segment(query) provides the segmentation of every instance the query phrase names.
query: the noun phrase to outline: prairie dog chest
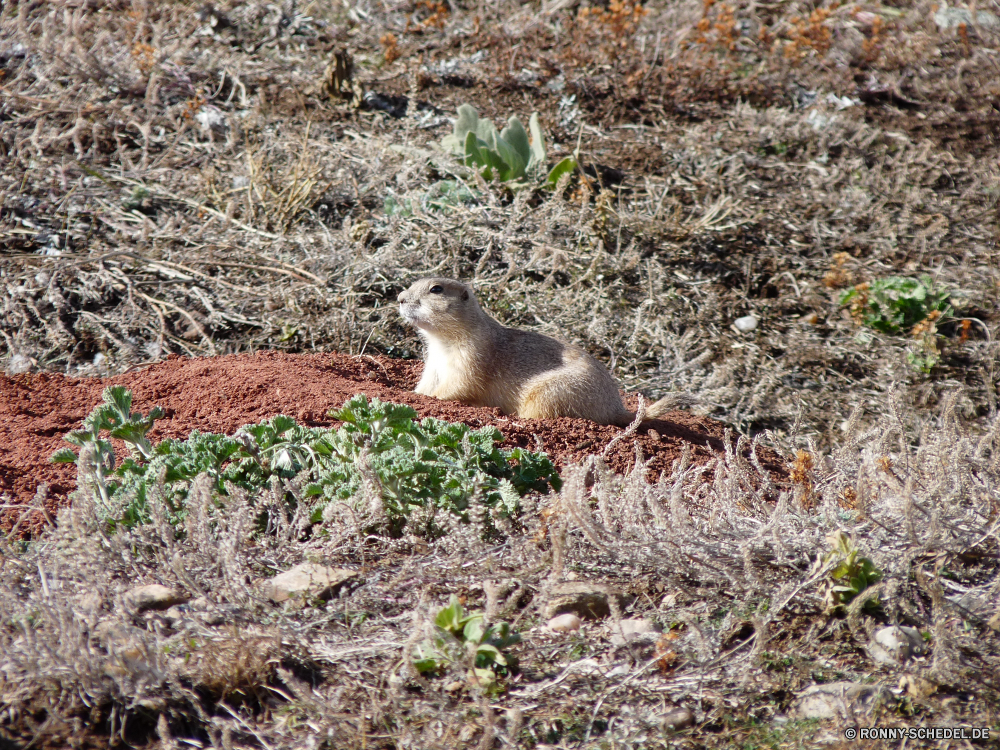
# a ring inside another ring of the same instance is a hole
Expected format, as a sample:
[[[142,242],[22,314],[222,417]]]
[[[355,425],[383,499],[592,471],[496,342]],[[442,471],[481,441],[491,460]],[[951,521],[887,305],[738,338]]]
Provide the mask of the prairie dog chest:
[[[457,397],[482,376],[477,373],[474,360],[466,349],[460,346],[445,343],[432,336],[426,336],[425,341],[427,346],[424,370],[417,391],[440,398]]]

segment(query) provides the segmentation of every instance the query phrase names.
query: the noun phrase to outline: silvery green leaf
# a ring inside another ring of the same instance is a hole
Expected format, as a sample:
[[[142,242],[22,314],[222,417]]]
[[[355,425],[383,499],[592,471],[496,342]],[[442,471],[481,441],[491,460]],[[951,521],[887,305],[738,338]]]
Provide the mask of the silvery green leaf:
[[[77,454],[72,449],[67,448],[56,451],[49,460],[54,463],[76,463],[77,459]]]
[[[502,165],[498,171],[500,172],[500,179],[505,182],[523,177],[526,163],[514,147],[501,138],[496,139],[496,152],[502,161]]]
[[[63,440],[79,447],[82,447],[89,442],[95,437],[92,432],[85,430],[75,430],[64,435]]]
[[[487,662],[491,661],[502,665],[506,665],[506,661],[499,649],[491,644],[485,644],[485,643],[478,646],[477,651],[477,656],[483,656]]]
[[[468,104],[463,104],[458,107],[458,117],[454,123],[453,136],[459,144],[464,144],[465,138],[468,132],[476,132],[479,124],[478,114],[475,108]]]
[[[560,179],[564,174],[571,173],[577,168],[577,162],[574,157],[570,156],[563,159],[550,171],[546,180],[546,186],[551,189],[555,189]]]
[[[546,160],[546,152],[544,144],[544,137],[540,125],[538,113],[534,111],[529,120],[529,125],[531,157],[528,163],[528,170],[543,166]]]
[[[516,116],[511,116],[506,127],[500,132],[500,139],[508,144],[517,152],[526,167],[529,163],[532,155],[528,135],[520,121]]]
[[[505,509],[510,513],[514,512],[517,508],[521,497],[509,479],[501,479],[499,482],[499,490],[501,501]]]
[[[489,119],[480,119],[475,130],[477,138],[486,144],[487,149],[497,152],[497,142],[499,138],[499,134],[496,128]]]
[[[109,386],[102,392],[102,397],[105,402],[113,407],[126,419],[130,413],[132,402],[132,395],[130,391],[123,386]]]
[[[483,619],[482,614],[470,617],[466,623],[462,633],[465,640],[477,643],[483,639],[484,632],[483,625]]]
[[[449,602],[449,606],[441,609],[435,619],[435,624],[439,627],[450,632],[456,631],[461,628],[461,623],[464,614],[462,606],[456,595],[452,594]]]
[[[294,466],[294,461],[293,457],[288,449],[281,449],[275,456],[273,463],[274,468],[284,471],[291,471]]]

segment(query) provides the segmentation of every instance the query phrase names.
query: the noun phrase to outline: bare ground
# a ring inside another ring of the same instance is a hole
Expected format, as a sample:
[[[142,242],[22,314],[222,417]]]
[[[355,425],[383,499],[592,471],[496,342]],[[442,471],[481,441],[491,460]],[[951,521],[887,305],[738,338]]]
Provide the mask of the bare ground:
[[[636,434],[603,449],[624,431],[578,419],[535,420],[506,417],[495,409],[476,408],[413,394],[419,375],[420,364],[371,356],[299,355],[265,351],[250,355],[231,355],[214,358],[171,358],[162,363],[112,378],[73,378],[45,373],[0,378],[0,486],[14,503],[0,517],[2,531],[9,531],[20,515],[18,506],[32,500],[42,484],[46,511],[54,517],[76,485],[76,466],[49,462],[50,455],[64,446],[63,436],[78,427],[101,398],[101,393],[108,385],[124,385],[132,392],[134,408],[146,414],[156,405],[166,412],[150,434],[150,439],[185,438],[193,430],[231,435],[243,426],[286,413],[307,427],[339,424],[327,415],[357,393],[414,407],[421,418],[429,416],[477,427],[498,426],[505,438],[504,446],[544,451],[561,470],[599,451],[611,469],[624,474],[634,467],[638,448],[652,482],[681,458],[685,445],[694,464],[701,464],[725,450],[726,427],[717,421],[676,411],[667,418],[645,422]],[[787,479],[782,456],[762,448],[758,457],[779,481]],[[20,523],[22,533],[39,528],[42,516]]]

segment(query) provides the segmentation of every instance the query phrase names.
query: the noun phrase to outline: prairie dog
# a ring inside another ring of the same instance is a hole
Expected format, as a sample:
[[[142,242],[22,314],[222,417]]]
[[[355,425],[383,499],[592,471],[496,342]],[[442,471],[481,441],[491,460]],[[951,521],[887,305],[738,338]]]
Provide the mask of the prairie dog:
[[[424,278],[398,296],[402,318],[416,328],[426,345],[425,366],[415,392],[445,400],[456,400],[469,405],[497,407],[504,413],[529,418],[577,417],[603,424],[627,426],[636,418],[623,404],[616,381],[603,365],[579,348],[542,334],[503,326],[482,310],[470,286],[448,278]],[[669,396],[647,407],[645,419],[655,419],[679,404]]]

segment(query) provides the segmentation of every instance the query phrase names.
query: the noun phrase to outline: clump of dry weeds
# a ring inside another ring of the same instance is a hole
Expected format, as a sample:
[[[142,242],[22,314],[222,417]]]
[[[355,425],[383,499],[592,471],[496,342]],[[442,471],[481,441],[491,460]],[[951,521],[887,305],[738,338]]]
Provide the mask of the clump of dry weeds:
[[[640,460],[630,476],[615,476],[596,455],[566,472],[564,489],[556,496],[528,499],[518,526],[500,543],[484,543],[475,525],[454,524],[439,540],[374,538],[351,514],[327,518],[328,535],[310,536],[306,522],[280,499],[295,486],[275,487],[254,503],[233,487],[220,514],[207,476],[194,481],[190,516],[172,527],[154,495],[151,525],[113,531],[97,521],[93,497],[83,490],[42,539],[27,545],[0,542],[0,737],[116,736],[132,742],[185,737],[221,748],[231,743],[281,745],[304,734],[334,747],[453,747],[457,743],[530,747],[548,737],[592,744],[645,739],[657,748],[662,700],[693,707],[699,726],[719,729],[749,714],[763,722],[790,710],[794,694],[813,682],[874,676],[892,686],[902,675],[945,696],[974,688],[981,701],[969,704],[916,699],[922,721],[989,722],[980,709],[997,695],[995,614],[998,586],[996,520],[1000,497],[1000,419],[981,437],[970,434],[953,399],[915,435],[899,402],[890,400],[883,414],[855,413],[839,450],[799,457],[799,485],[809,484],[814,501],[804,505],[792,489],[776,487],[747,439],[730,440],[715,463],[695,467],[684,457],[652,484]],[[519,665],[490,696],[478,691],[458,662],[437,678],[420,677],[411,666],[415,646],[431,633],[434,615],[453,593],[492,621],[509,620],[524,640],[510,651]],[[283,608],[262,599],[254,582],[307,559],[356,569],[359,583],[327,603]],[[542,628],[541,612],[553,586],[570,579],[619,589],[609,624],[591,623],[584,637],[557,637]],[[836,534],[846,535],[882,575],[837,614],[825,608],[835,557],[829,540]],[[875,669],[865,648],[874,630],[887,624],[906,624],[927,633],[930,656],[900,667]],[[607,642],[618,619],[638,616],[661,623],[667,632],[647,655]],[[165,611],[136,611],[126,593],[137,585],[157,582],[186,594],[187,603]],[[911,721],[888,705],[885,720]],[[269,507],[267,530],[259,524],[261,503]],[[783,658],[803,667],[786,670]]]

